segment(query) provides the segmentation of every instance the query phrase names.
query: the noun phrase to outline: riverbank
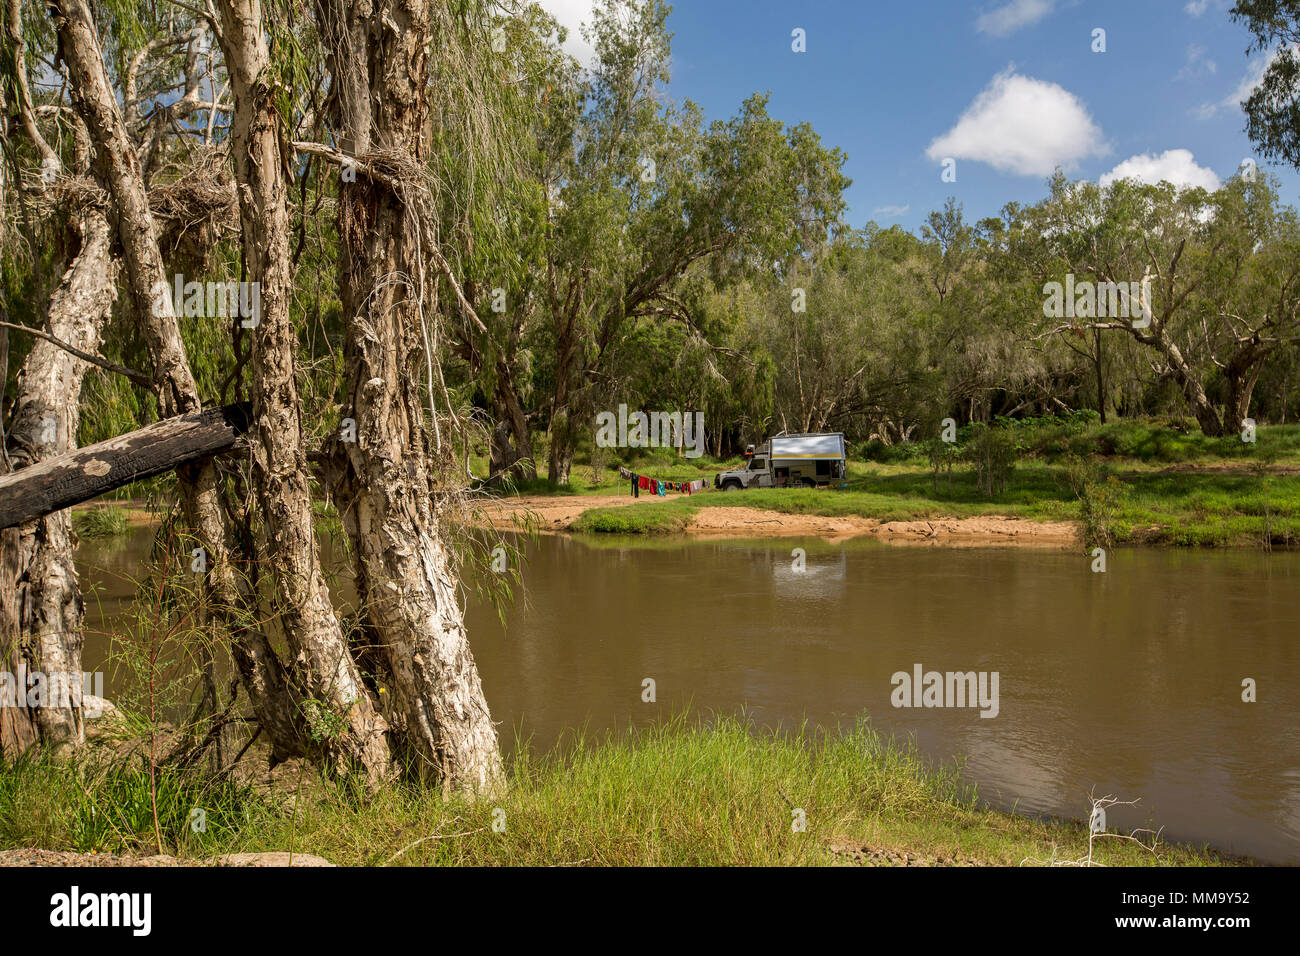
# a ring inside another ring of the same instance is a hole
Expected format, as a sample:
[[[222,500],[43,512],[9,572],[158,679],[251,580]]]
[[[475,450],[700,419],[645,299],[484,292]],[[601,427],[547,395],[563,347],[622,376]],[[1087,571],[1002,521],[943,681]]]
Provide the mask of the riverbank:
[[[890,464],[851,462],[848,487],[829,489],[762,489],[632,498],[628,482],[609,474],[597,486],[578,479],[564,489],[531,486],[522,494],[486,498],[484,505],[487,521],[500,528],[623,534],[727,534],[739,537],[818,535],[831,538],[865,534],[896,542],[1004,544],[1078,547],[1085,504],[1071,488],[1065,464],[1036,460],[1018,465],[1001,494],[991,498],[979,492],[973,475],[959,472],[936,479],[929,467],[908,462]],[[1135,461],[1119,463],[1108,469],[1106,526],[1113,544],[1135,546],[1282,549],[1300,546],[1300,469],[1289,463],[1256,464],[1208,461],[1156,466]],[[664,468],[662,477],[681,481],[709,475],[707,471]]]
[[[625,496],[523,496],[490,500],[483,505],[488,522],[499,530],[538,530],[544,532],[576,532],[634,534],[684,534],[693,536],[734,538],[821,537],[831,541],[865,535],[893,543],[914,543],[982,546],[1004,544],[1061,548],[1072,546],[1078,537],[1073,523],[993,515],[891,521],[857,514],[827,514],[786,510],[794,502],[766,499],[767,507],[749,505],[750,495],[739,493],[719,497],[693,496],[689,499],[666,501]],[[794,494],[827,494],[831,492],[799,492]]]
[[[107,854],[104,865],[204,864],[225,854],[271,852],[310,854],[340,865],[723,865],[1057,865],[1089,860],[1089,833],[1081,823],[1027,818],[983,807],[976,793],[960,783],[952,767],[931,767],[910,748],[885,740],[864,722],[840,732],[773,733],[729,717],[704,721],[682,717],[652,728],[593,739],[578,736],[543,757],[526,753],[511,760],[504,795],[475,803],[410,786],[395,784],[367,797],[322,781],[290,762],[268,775],[263,762],[249,756],[240,772],[221,782],[204,773],[162,770],[158,776],[158,819],[165,861],[142,862],[157,855],[147,767],[138,755],[125,761],[102,740],[76,764],[53,764],[35,757],[0,769],[0,849]],[[1204,848],[1156,843],[1152,851],[1129,839],[1099,836],[1091,839],[1091,863],[1109,865],[1170,866],[1240,864]],[[195,810],[202,810],[203,829],[194,829]],[[1081,814],[1087,810],[1087,794],[1080,794]]]
[[[996,496],[983,493],[970,466],[957,459],[950,469],[936,472],[921,443],[859,448],[848,464],[846,487],[830,489],[760,489],[723,492],[712,487],[714,474],[743,466],[741,459],[687,458],[668,448],[638,450],[623,466],[613,460],[596,469],[575,461],[567,485],[539,479],[505,490],[481,488],[475,493],[480,523],[504,530],[753,538],[817,536],[832,540],[864,535],[897,544],[999,545],[1076,549],[1102,532],[1112,545],[1270,550],[1300,548],[1300,425],[1260,426],[1256,445],[1232,436],[1216,439],[1156,422],[1125,422],[1102,426],[1039,426],[1015,430],[1017,457]],[[74,522],[81,537],[110,537],[156,519],[142,501],[160,497],[156,478],[74,511]],[[631,497],[629,481],[619,477],[619,467],[666,481],[705,481],[709,488],[701,494]],[[475,474],[488,474],[488,461],[479,455],[472,463]]]

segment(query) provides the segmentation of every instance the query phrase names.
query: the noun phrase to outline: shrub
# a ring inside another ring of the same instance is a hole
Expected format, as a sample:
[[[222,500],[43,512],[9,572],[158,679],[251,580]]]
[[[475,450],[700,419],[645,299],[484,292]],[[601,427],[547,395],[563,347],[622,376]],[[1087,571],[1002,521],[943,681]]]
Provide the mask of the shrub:
[[[887,444],[876,437],[868,441],[859,444],[853,453],[853,457],[860,460],[881,463],[897,463],[909,460],[917,457],[919,453],[923,454],[926,443],[903,442],[895,444]]]
[[[1014,438],[1008,429],[992,428],[980,424],[972,427],[969,440],[963,448],[963,456],[974,465],[977,486],[980,492],[990,497],[1000,494],[1005,489],[1016,460],[1016,447]]]
[[[1107,474],[1104,467],[1093,461],[1080,457],[1071,457],[1067,463],[1064,480],[1080,504],[1078,524],[1080,536],[1086,548],[1102,547],[1109,548],[1113,545],[1115,518],[1127,495],[1127,488],[1117,477]]]
[[[951,475],[953,464],[961,458],[961,451],[955,443],[945,442],[937,438],[932,438],[923,443],[923,447],[928,460],[933,470],[932,475],[932,488],[937,494],[938,488],[938,478],[941,471],[946,474],[948,490],[951,490],[952,479]]]

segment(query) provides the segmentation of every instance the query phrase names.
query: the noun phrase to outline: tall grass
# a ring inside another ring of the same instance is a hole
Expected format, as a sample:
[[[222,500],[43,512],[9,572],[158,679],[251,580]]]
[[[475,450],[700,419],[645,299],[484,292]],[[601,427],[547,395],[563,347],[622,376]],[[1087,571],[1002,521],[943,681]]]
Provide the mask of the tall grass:
[[[113,506],[107,506],[74,511],[72,518],[74,531],[81,538],[107,538],[125,535],[129,529],[127,513],[124,508]]]
[[[87,852],[154,853],[160,833],[165,849],[178,854],[204,856],[233,840],[262,805],[252,788],[173,768],[158,768],[152,776],[148,761],[138,754],[124,758],[94,746],[75,759],[56,761],[31,751],[0,769],[0,845],[7,847],[29,846]],[[158,832],[154,821],[155,797],[158,815]]]
[[[576,735],[541,757],[524,750],[508,764],[508,791],[495,800],[471,802],[410,785],[393,785],[369,796],[316,778],[291,805],[283,792],[216,782],[209,776],[160,771],[156,788],[165,850],[188,856],[290,849],[353,865],[813,865],[846,861],[837,849],[846,846],[908,851],[932,859],[1006,864],[1087,854],[1087,830],[1082,824],[1035,820],[981,807],[973,790],[961,785],[955,767],[931,767],[912,747],[884,739],[864,721],[838,731],[803,727],[787,731],[760,729],[742,717],[699,718],[683,715],[653,727],[592,738]],[[129,851],[149,844],[152,827],[147,767],[138,760],[109,762],[105,753],[94,751],[69,764],[26,759],[0,770],[0,845]],[[1172,845],[1152,854],[1122,840],[1103,846],[1101,861],[1114,864],[1201,864],[1217,862],[1212,854]],[[207,810],[207,832],[194,833],[188,823],[196,806]]]

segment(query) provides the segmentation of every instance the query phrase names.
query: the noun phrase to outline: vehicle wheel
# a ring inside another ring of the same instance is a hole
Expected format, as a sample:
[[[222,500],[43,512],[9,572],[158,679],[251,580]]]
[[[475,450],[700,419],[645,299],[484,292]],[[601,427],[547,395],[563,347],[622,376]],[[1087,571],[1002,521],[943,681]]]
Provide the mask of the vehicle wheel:
[[[727,481],[722,486],[723,491],[727,492],[739,490],[741,486],[737,481]]]

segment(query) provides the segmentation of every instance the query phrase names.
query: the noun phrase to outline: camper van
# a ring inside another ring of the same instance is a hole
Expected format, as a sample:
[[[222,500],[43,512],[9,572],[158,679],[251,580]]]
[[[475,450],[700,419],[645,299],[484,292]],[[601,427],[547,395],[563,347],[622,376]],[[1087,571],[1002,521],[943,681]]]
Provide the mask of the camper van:
[[[795,434],[781,433],[756,448],[746,449],[747,464],[745,468],[722,472],[714,477],[714,486],[726,492],[748,488],[815,487],[842,484],[847,475],[845,438],[843,433]]]

